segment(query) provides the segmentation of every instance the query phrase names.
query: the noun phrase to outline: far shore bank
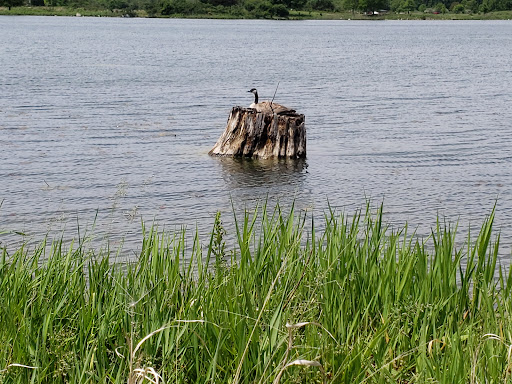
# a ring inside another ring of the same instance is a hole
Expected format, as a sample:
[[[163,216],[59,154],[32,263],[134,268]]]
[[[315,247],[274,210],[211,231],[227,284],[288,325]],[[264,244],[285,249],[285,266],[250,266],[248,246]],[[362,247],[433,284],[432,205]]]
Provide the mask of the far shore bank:
[[[341,12],[301,11],[295,11],[291,10],[287,18],[278,17],[270,18],[276,20],[512,20],[512,11],[504,11],[484,13],[437,13],[419,12],[402,13],[388,12],[376,15],[367,15],[363,13],[346,11]],[[22,16],[57,16],[90,17],[115,17],[170,18],[211,19],[256,19],[252,17],[242,16],[229,13],[228,9],[224,12],[210,12],[195,14],[152,15],[150,15],[144,10],[136,10],[128,12],[116,9],[112,10],[104,9],[89,9],[60,6],[49,7],[44,6],[31,7],[27,6],[9,8],[5,7],[0,7],[0,15]]]

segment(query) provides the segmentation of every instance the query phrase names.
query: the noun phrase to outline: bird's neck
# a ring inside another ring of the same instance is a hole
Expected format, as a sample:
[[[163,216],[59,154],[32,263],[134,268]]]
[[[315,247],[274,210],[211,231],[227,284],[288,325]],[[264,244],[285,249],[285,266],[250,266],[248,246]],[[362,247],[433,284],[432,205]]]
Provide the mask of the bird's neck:
[[[255,99],[254,103],[257,104],[258,104],[258,93],[256,92],[254,92]]]

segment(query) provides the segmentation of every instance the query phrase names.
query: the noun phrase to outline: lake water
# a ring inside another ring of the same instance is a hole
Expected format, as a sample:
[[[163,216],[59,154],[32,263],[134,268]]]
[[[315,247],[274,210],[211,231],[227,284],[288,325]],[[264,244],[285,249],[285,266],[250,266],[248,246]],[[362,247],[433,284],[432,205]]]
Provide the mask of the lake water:
[[[497,201],[497,228],[502,233],[502,256],[510,256],[512,233],[512,21],[262,21],[36,17],[0,17],[0,202],[0,231],[22,231],[29,240],[64,231],[65,237],[76,236],[78,222],[82,232],[96,223],[93,233],[100,239],[109,238],[114,246],[124,239],[124,250],[133,256],[140,247],[141,219],[173,231],[184,226],[205,236],[211,228],[215,214],[220,209],[227,226],[232,224],[232,206],[251,209],[266,198],[308,211],[319,220],[329,204],[351,215],[370,198],[376,206],[384,200],[386,218],[393,226],[407,222],[421,234],[428,234],[438,215],[459,224],[460,228],[478,227]],[[207,153],[224,129],[231,107],[250,104],[253,96],[246,91],[256,86],[262,99],[271,99],[279,83],[275,100],[306,115],[308,158],[304,161],[249,161],[209,157]],[[17,234],[2,235],[0,241],[9,247],[22,239]]]

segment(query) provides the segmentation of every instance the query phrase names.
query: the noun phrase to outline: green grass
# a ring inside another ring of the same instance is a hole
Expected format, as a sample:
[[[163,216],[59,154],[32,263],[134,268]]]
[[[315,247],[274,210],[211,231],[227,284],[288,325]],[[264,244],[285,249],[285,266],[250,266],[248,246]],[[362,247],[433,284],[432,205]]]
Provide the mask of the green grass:
[[[371,214],[369,209],[350,218],[329,211],[322,220],[323,231],[317,234],[312,218],[263,209],[237,217],[235,234],[227,234],[218,214],[209,241],[204,246],[196,234],[191,240],[183,233],[173,235],[145,228],[140,256],[134,263],[117,264],[113,252],[88,250],[84,241],[65,246],[61,240],[35,247],[22,246],[12,254],[3,253],[0,264],[0,383],[137,383],[144,382],[189,383],[498,383],[511,382],[512,354],[511,278],[497,262],[499,237],[492,234],[494,211],[483,223],[480,233],[461,246],[455,242],[455,228],[438,221],[429,239],[419,240],[406,227],[392,231],[383,223],[382,208]],[[227,238],[234,238],[234,245],[228,245]]]

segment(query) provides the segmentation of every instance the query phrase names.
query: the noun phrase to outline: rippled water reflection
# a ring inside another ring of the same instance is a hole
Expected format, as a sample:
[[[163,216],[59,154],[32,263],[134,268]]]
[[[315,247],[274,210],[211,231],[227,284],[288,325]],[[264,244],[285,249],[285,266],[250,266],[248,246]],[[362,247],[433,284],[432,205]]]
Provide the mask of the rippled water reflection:
[[[502,255],[509,255],[512,242],[512,111],[510,52],[512,48],[512,23],[504,21],[330,22],[177,20],[27,17],[0,17],[0,201],[0,230],[24,231],[33,239],[65,229],[66,236],[77,234],[77,221],[83,229],[95,223],[94,232],[99,239],[107,237],[115,244],[125,238],[125,250],[133,255],[140,246],[141,218],[173,230],[185,225],[207,234],[217,210],[223,211],[227,225],[232,224],[231,208],[250,208],[265,200],[295,205],[319,217],[329,204],[350,214],[365,204],[366,198],[385,203],[386,219],[399,226],[406,220],[422,234],[428,234],[438,214],[459,222],[461,228],[480,224],[498,199],[497,225],[502,232]],[[308,157],[305,161],[263,161],[211,158],[206,154],[223,131],[231,106],[251,104],[250,87],[258,87],[261,96],[271,98],[279,82],[276,101],[306,114]],[[8,244],[20,240],[16,235],[2,236],[1,240]]]

